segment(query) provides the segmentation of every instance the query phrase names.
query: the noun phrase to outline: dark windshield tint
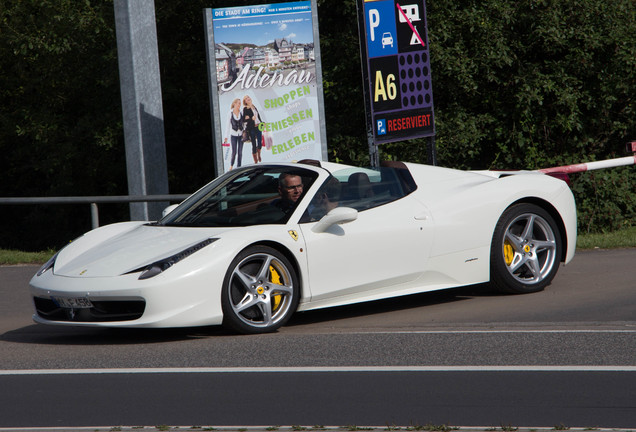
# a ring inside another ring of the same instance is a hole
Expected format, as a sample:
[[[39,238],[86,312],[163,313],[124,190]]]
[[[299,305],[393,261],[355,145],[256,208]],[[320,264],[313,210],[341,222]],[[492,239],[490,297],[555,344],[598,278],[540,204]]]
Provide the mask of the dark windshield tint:
[[[242,226],[269,224],[285,224],[294,210],[304,197],[306,191],[315,180],[318,174],[307,169],[275,166],[259,166],[233,170],[217,179],[191,197],[160,221],[159,225],[180,226],[211,227]],[[281,199],[279,183],[284,177],[290,178],[290,174],[295,181],[295,185],[302,184],[300,197],[298,201],[290,203]]]

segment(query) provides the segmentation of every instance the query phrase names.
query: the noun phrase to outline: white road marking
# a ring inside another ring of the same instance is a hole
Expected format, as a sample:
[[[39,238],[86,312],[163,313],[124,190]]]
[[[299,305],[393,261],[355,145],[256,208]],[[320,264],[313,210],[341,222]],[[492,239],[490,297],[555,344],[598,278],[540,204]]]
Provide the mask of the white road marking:
[[[223,373],[320,373],[343,372],[479,372],[636,372],[636,366],[615,365],[609,366],[580,365],[566,366],[562,365],[534,366],[529,365],[513,366],[472,366],[356,366],[292,367],[210,367],[188,368],[115,368],[93,369],[32,369],[0,370],[0,376],[31,375],[77,375],[86,374],[90,375],[99,374],[168,374]]]
[[[549,334],[558,333],[562,334],[575,333],[606,334],[604,333],[636,333],[636,329],[607,329],[603,330],[575,329],[564,329],[542,330],[539,329],[535,330],[421,330],[393,331],[371,332],[357,332],[357,334],[497,334],[501,333],[506,334],[522,334],[545,333]]]

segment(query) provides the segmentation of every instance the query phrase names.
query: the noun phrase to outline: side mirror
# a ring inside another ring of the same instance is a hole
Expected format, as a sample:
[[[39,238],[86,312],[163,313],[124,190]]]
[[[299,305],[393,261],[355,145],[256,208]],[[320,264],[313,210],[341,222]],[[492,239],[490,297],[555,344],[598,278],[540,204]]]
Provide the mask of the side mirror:
[[[179,204],[174,204],[165,208],[162,213],[162,217],[164,217],[174,210]]]
[[[324,217],[320,219],[312,229],[313,232],[318,233],[326,231],[329,227],[335,224],[339,224],[348,223],[353,221],[357,219],[358,215],[358,211],[355,209],[347,207],[337,207],[328,212]]]

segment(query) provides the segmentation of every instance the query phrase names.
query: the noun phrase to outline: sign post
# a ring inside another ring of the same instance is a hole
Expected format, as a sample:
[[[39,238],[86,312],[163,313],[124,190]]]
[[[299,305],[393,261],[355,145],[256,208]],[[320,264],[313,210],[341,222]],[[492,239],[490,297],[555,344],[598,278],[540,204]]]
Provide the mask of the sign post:
[[[378,144],[423,137],[433,137],[435,133],[434,123],[433,96],[426,19],[426,12],[424,0],[358,0],[358,12],[363,70],[363,76],[371,165],[378,165]],[[429,143],[429,163],[435,163],[434,140]]]
[[[123,116],[127,171],[128,189],[129,195],[168,195],[168,176],[165,144],[164,123],[157,42],[154,0],[116,0],[114,4]],[[156,220],[160,218],[162,211],[169,203],[165,202],[139,202],[130,204],[131,220]]]

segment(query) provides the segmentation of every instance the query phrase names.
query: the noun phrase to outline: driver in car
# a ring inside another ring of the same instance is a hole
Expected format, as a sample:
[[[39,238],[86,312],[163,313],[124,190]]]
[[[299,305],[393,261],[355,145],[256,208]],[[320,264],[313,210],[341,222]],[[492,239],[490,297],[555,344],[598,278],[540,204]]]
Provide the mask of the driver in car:
[[[274,201],[273,205],[277,207],[286,213],[287,213],[293,209],[303,192],[303,187],[302,178],[298,175],[287,173],[282,173],[279,178],[279,185],[278,189],[280,196],[280,198]]]

